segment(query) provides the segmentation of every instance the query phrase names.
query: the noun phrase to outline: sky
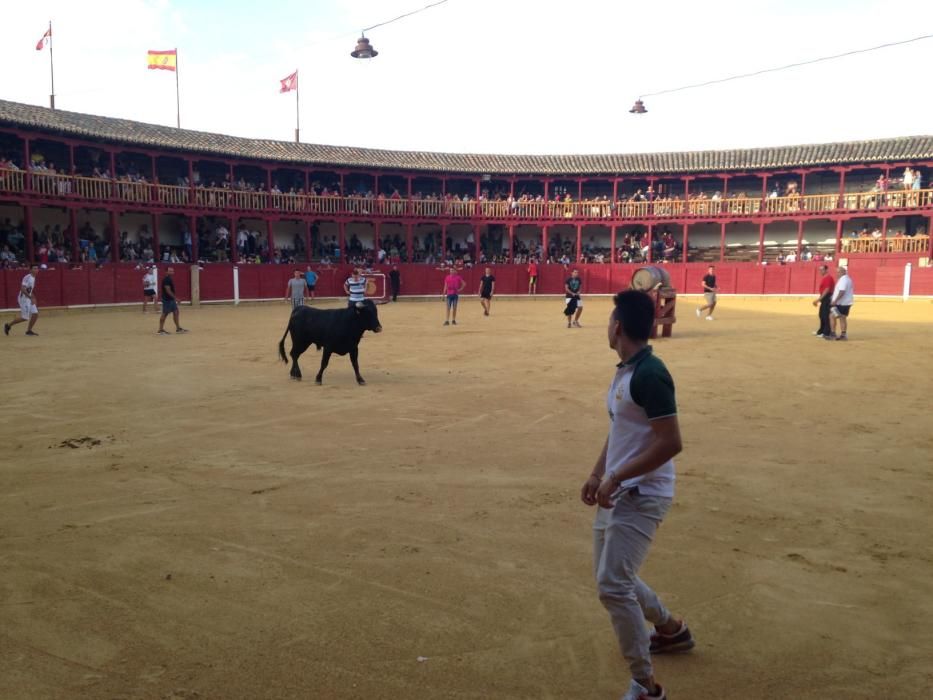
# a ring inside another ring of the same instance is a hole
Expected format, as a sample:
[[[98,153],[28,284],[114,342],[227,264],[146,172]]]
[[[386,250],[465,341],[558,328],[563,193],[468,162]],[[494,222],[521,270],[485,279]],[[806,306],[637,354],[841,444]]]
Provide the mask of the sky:
[[[295,127],[295,95],[278,93],[279,80],[299,69],[302,142],[392,149],[489,153],[617,153],[743,148],[933,134],[933,94],[926,76],[933,65],[933,40],[721,85],[645,99],[648,115],[627,113],[640,94],[933,33],[933,1],[826,0],[621,2],[617,0],[455,0],[366,34],[381,55],[367,62],[349,57],[361,29],[428,4],[428,0],[278,0],[273,3],[206,0],[37,0],[27,3],[4,1],[0,64],[0,99],[48,106],[50,56],[34,47],[52,19],[57,108],[174,126],[175,83],[173,73],[146,70],[146,51],[178,48],[182,127],[254,138],[292,141]]]

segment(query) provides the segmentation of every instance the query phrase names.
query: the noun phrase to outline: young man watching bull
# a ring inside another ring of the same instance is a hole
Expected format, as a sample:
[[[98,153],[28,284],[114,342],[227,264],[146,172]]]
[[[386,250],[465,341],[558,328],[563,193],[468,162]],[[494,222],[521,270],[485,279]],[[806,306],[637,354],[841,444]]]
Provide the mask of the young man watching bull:
[[[674,456],[682,450],[673,381],[663,362],[655,356],[647,343],[654,320],[654,303],[648,295],[634,290],[619,293],[614,299],[615,307],[609,318],[608,343],[621,360],[608,390],[607,405],[610,422],[609,434],[592,471],[581,490],[581,500],[588,506],[599,505],[594,522],[594,566],[599,597],[608,612],[622,653],[633,676],[623,700],[666,700],[666,693],[654,676],[651,654],[689,650],[695,643],[684,621],[673,617],[657,596],[637,575],[647,556],[654,535],[670,507],[674,489]],[[645,619],[655,625],[655,633],[649,636]]]

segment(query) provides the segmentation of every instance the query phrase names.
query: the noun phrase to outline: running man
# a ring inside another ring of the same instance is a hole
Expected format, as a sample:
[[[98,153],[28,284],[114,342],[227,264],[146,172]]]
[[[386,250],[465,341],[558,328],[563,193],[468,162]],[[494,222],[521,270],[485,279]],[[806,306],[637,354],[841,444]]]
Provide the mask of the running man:
[[[479,290],[478,290],[485,317],[490,315],[491,300],[494,294],[495,282],[496,278],[491,273],[491,268],[486,267],[484,275],[480,280]]]
[[[830,307],[832,295],[834,290],[835,282],[831,274],[828,273],[828,266],[824,265],[819,265],[819,271],[821,278],[818,290],[819,295],[817,299],[813,301],[813,306],[819,306],[818,314],[819,320],[819,330],[813,334],[818,337],[824,337],[832,334],[832,328],[830,320]]]
[[[345,293],[348,295],[348,307],[353,307],[357,302],[361,302],[365,300],[366,283],[366,279],[362,274],[361,268],[355,267],[351,276],[345,281],[344,286]]]
[[[650,587],[637,574],[647,557],[652,539],[671,505],[675,482],[673,457],[682,450],[673,381],[663,362],[653,355],[648,339],[654,322],[654,303],[646,293],[630,290],[616,294],[608,326],[608,343],[621,360],[611,383],[606,401],[610,420],[609,434],[592,471],[581,490],[581,500],[588,506],[598,505],[594,526],[594,567],[599,598],[609,614],[621,650],[633,678],[623,700],[666,700],[666,693],[654,677],[651,654],[689,650],[695,643],[684,621],[673,616]],[[654,624],[655,632],[650,635],[644,621]]]
[[[315,297],[315,291],[318,274],[309,266],[307,266],[306,271],[304,275],[306,284],[308,290],[309,298],[313,301]]]
[[[701,319],[703,310],[708,310],[706,320],[710,321],[714,320],[713,316],[713,312],[716,306],[718,288],[716,284],[716,278],[713,266],[709,266],[706,274],[702,280],[703,291],[705,300],[705,305],[696,310],[697,317]]]
[[[532,259],[527,267],[527,271],[529,275],[528,292],[531,296],[536,294],[536,288],[538,277],[538,265],[536,260]]]
[[[829,335],[824,335],[825,340],[847,341],[847,321],[851,307],[854,302],[854,287],[851,279],[847,274],[847,269],[840,265],[837,270],[837,278],[830,304],[830,312],[832,327]],[[837,336],[836,330],[837,326],[841,331]]]
[[[4,324],[4,334],[9,335],[12,327],[20,323],[28,322],[26,336],[38,336],[33,329],[37,321],[38,315],[35,292],[36,281],[39,268],[38,264],[32,264],[28,273],[23,277],[18,295],[18,301],[20,308],[20,318]]]
[[[444,326],[452,325],[457,325],[456,317],[459,295],[463,290],[466,284],[465,281],[459,274],[455,267],[451,266],[449,269],[449,273],[444,280],[444,284],[443,293],[446,299],[446,316]]]
[[[143,314],[148,312],[147,306],[151,302],[155,308],[156,300],[157,276],[154,264],[152,267],[147,268],[142,279],[144,299],[143,300]]]
[[[293,274],[293,278],[288,281],[286,290],[285,301],[291,300],[293,310],[304,305],[307,287],[307,282],[301,271],[296,269]]]
[[[571,277],[565,281],[565,308],[563,313],[567,318],[567,328],[576,327],[581,328],[579,321],[583,308],[580,292],[582,285],[578,270],[574,269],[571,274]]]
[[[169,313],[172,314],[174,324],[176,328],[176,333],[187,333],[188,331],[180,326],[179,319],[179,311],[175,289],[174,280],[174,268],[168,267],[166,277],[162,280],[161,292],[162,312],[160,317],[158,335],[170,335],[164,328],[164,323]]]

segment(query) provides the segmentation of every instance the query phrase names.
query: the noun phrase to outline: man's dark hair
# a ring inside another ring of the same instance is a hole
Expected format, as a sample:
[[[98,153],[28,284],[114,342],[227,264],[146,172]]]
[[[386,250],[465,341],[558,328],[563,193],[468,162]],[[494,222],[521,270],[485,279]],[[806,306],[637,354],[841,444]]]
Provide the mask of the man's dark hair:
[[[631,341],[648,341],[654,321],[655,307],[653,299],[646,293],[635,290],[628,290],[618,293],[614,298],[615,308],[613,314],[615,319],[620,322],[622,331]]]

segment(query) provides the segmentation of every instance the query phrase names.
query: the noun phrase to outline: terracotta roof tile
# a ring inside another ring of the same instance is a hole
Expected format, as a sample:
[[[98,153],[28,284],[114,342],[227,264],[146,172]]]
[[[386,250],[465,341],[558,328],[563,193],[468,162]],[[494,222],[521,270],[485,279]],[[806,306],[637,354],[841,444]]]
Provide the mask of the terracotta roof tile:
[[[472,154],[386,150],[242,138],[59,110],[0,100],[0,125],[33,129],[49,134],[92,139],[116,144],[224,157],[251,159],[304,166],[378,168],[439,173],[510,175],[651,175],[778,169],[812,166],[933,159],[933,136],[903,137],[865,141],[732,150],[620,154],[544,155]]]

